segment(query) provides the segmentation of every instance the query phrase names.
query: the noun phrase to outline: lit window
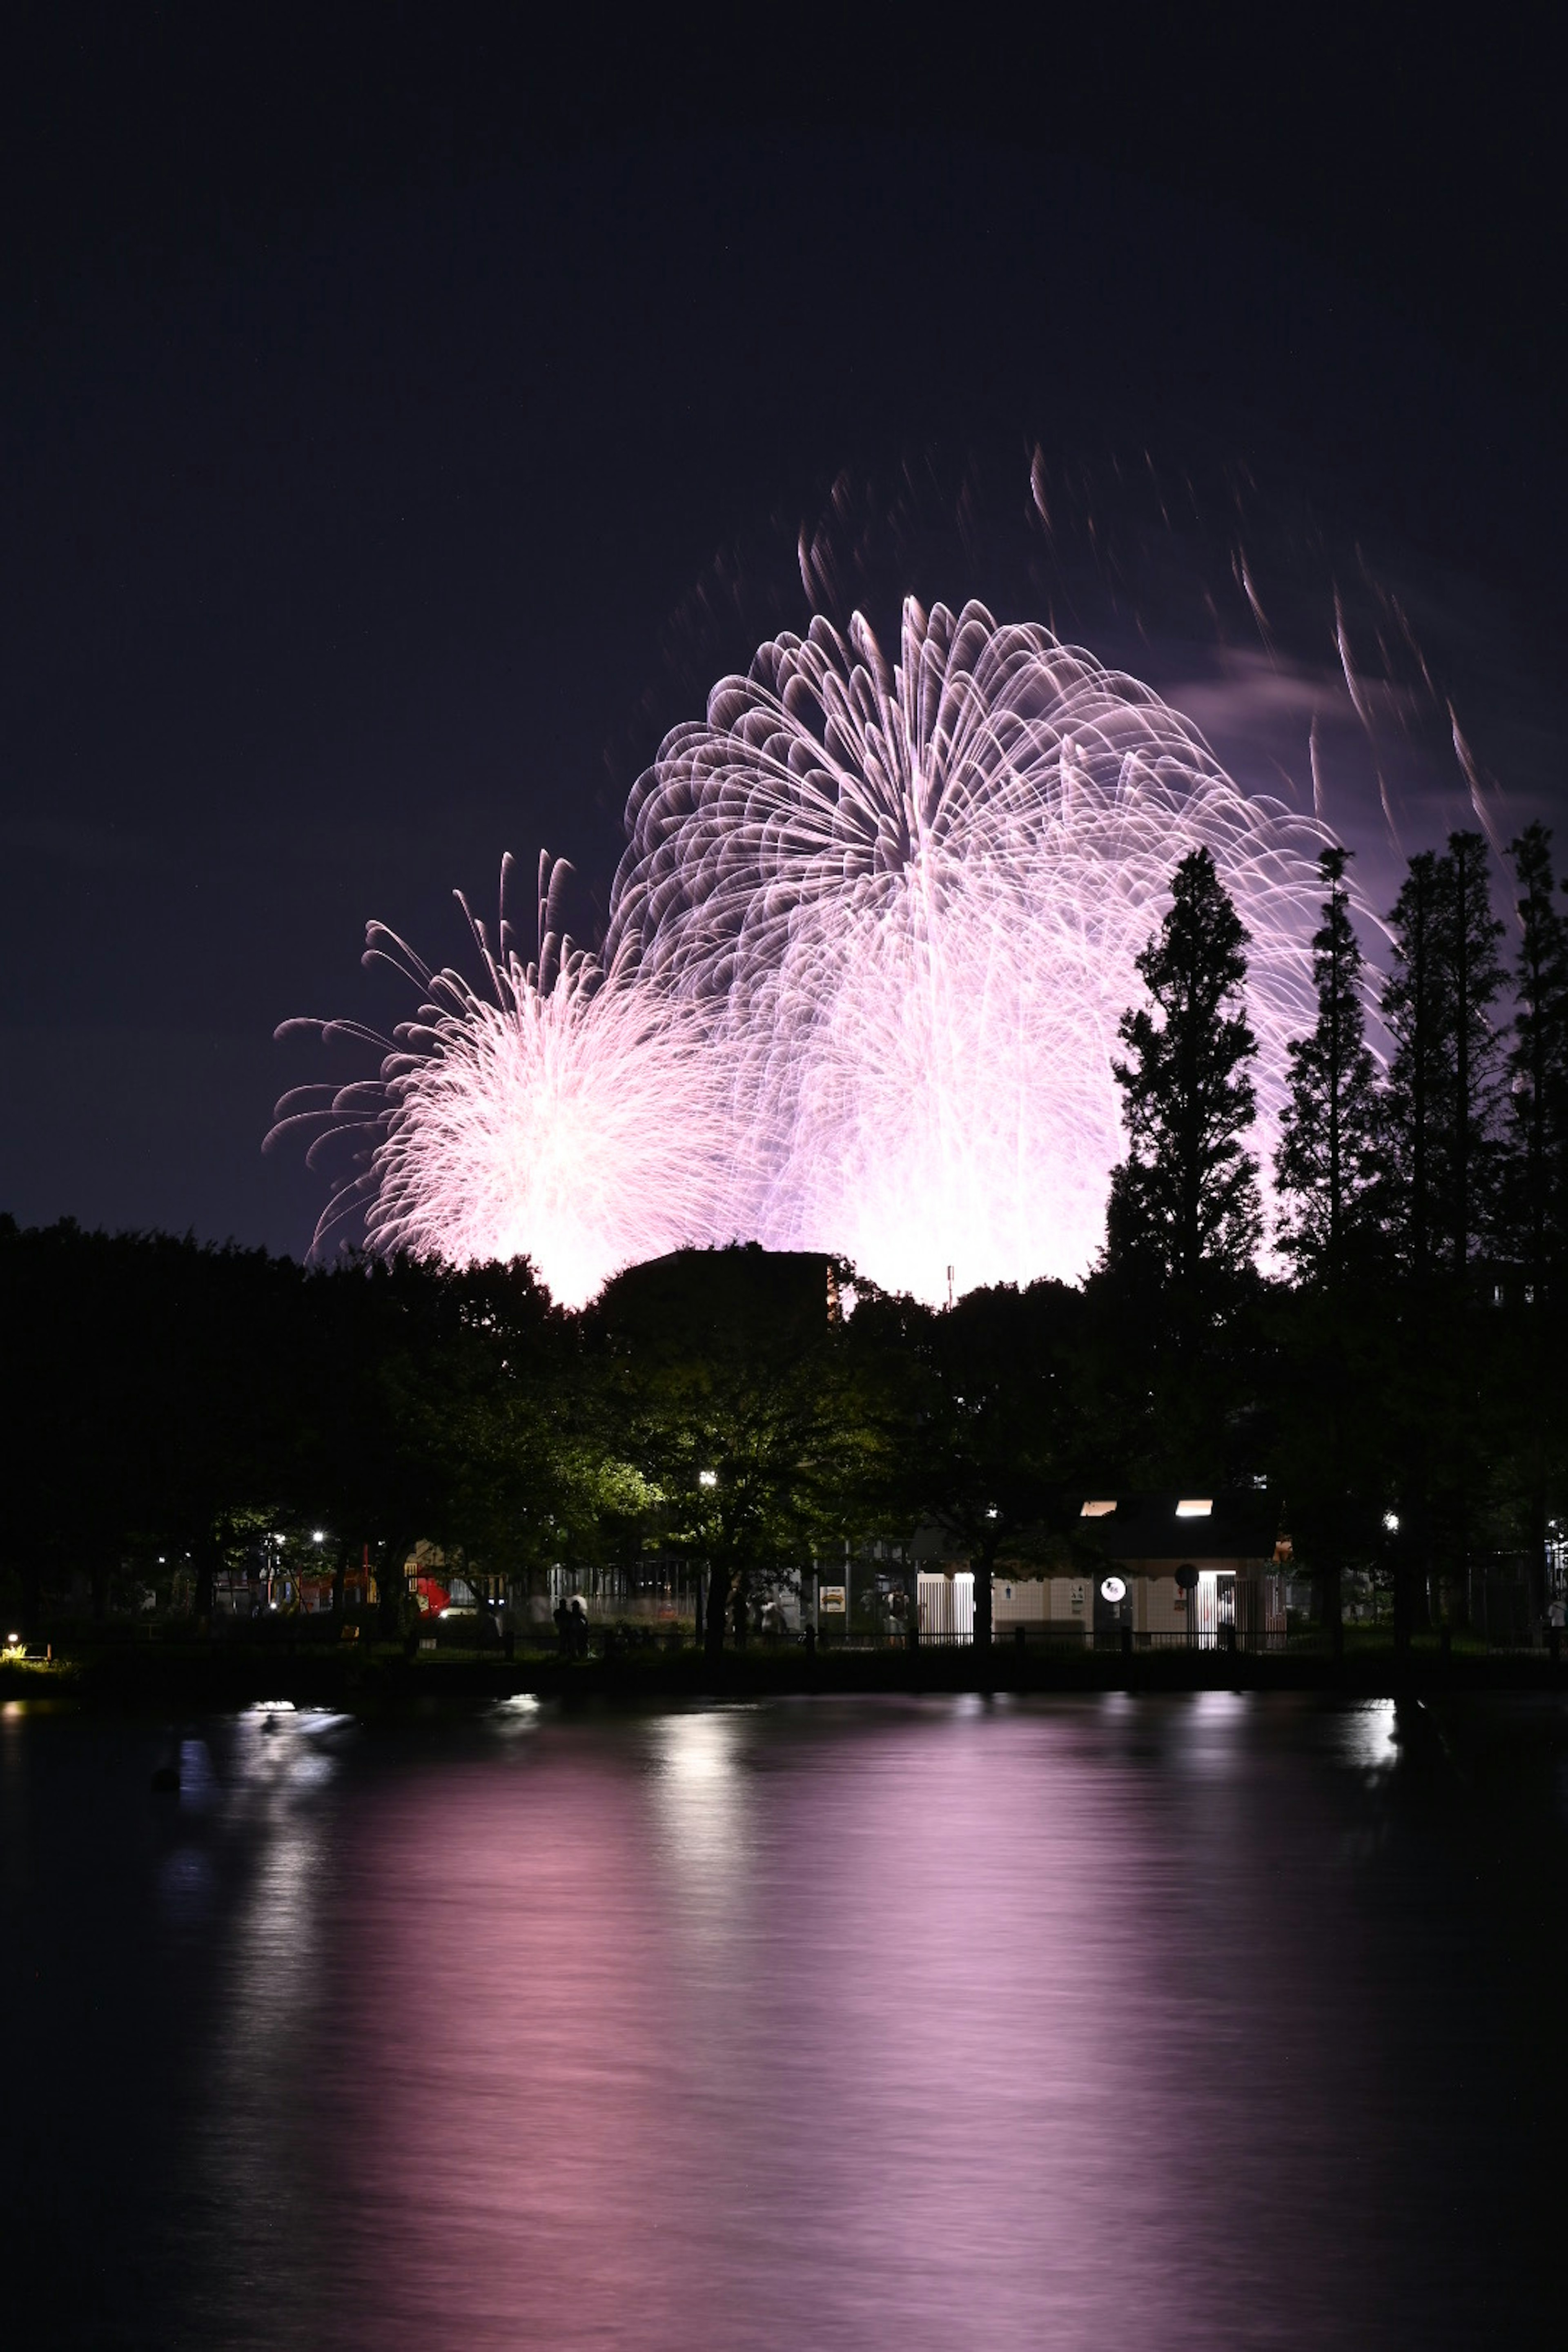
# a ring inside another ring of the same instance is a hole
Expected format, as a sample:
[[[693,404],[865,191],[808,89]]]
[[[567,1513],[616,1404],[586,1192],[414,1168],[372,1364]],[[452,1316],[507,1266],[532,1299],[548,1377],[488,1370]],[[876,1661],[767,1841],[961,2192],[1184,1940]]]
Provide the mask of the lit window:
[[[1087,1500],[1082,1504],[1080,1516],[1089,1518],[1100,1517],[1114,1514],[1117,1507],[1114,1499],[1107,1500]]]
[[[1185,1498],[1178,1501],[1176,1507],[1176,1517],[1187,1518],[1206,1517],[1212,1515],[1212,1498]]]

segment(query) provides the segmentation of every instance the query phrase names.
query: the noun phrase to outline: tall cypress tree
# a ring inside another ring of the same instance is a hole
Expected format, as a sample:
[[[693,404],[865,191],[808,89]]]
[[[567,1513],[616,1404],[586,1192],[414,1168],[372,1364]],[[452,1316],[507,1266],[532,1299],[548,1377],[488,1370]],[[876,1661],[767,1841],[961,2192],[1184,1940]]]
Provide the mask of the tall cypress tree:
[[[1507,983],[1497,950],[1505,929],[1492,912],[1488,847],[1479,833],[1454,833],[1439,869],[1443,881],[1440,940],[1447,977],[1453,1059],[1442,1202],[1450,1260],[1456,1276],[1464,1276],[1470,1259],[1492,1234],[1500,1171],[1500,1130],[1503,1097],[1504,1037],[1492,1020],[1492,1007]]]
[[[1512,1120],[1505,1178],[1505,1226],[1510,1254],[1524,1277],[1524,1296],[1515,1307],[1515,1422],[1521,1441],[1533,1610],[1539,1621],[1548,1602],[1548,1490],[1562,1476],[1563,1376],[1554,1329],[1568,1249],[1568,924],[1556,903],[1549,829],[1535,822],[1509,845],[1516,880],[1520,934],[1515,972],[1516,1011],[1509,1065]]]
[[[1453,1576],[1451,1601],[1468,1592],[1475,1511],[1488,1475],[1489,1357],[1498,1339],[1489,1320],[1477,1320],[1470,1275],[1475,1259],[1496,1237],[1503,1046],[1491,1010],[1505,983],[1496,948],[1503,929],[1491,911],[1487,846],[1479,834],[1458,832],[1441,857],[1414,857],[1393,916],[1395,967],[1382,1004],[1395,1045],[1386,1097],[1395,1238],[1408,1280],[1400,1314],[1401,1371],[1396,1406],[1404,1423],[1405,1556],[1396,1595],[1396,1638],[1408,1636],[1417,1562],[1428,1580],[1444,1557]]]
[[[1275,1168],[1282,1205],[1279,1243],[1301,1276],[1334,1285],[1376,1229],[1381,1176],[1381,1113],[1373,1058],[1365,1043],[1362,950],[1352,922],[1346,872],[1351,854],[1336,845],[1321,851],[1318,866],[1328,894],[1322,907],[1323,923],[1312,940],[1319,1013],[1313,1032],[1289,1047],[1289,1088]]]
[[[1514,1258],[1523,1270],[1534,1300],[1543,1303],[1557,1286],[1568,1230],[1568,922],[1556,905],[1549,829],[1535,822],[1509,845],[1516,880],[1520,940],[1515,976],[1517,1007],[1508,1066],[1511,1085],[1512,1137],[1509,1169],[1508,1221]]]
[[[1387,1129],[1395,1187],[1395,1226],[1404,1267],[1419,1284],[1430,1270],[1436,1217],[1434,1200],[1435,1135],[1440,1123],[1440,1102],[1446,1086],[1437,908],[1437,858],[1429,851],[1410,858],[1406,877],[1391,915],[1394,968],[1381,1001],[1381,1012],[1395,1047],[1389,1072]]]
[[[1502,1041],[1490,1012],[1505,983],[1497,950],[1503,927],[1491,911],[1486,843],[1478,833],[1454,833],[1441,859],[1426,852],[1413,858],[1392,918],[1395,967],[1383,999],[1383,1013],[1395,1045],[1387,1097],[1394,1171],[1402,1205],[1398,1220],[1407,1270],[1421,1281],[1442,1265],[1461,1278],[1490,1230],[1499,1170]]]
[[[1136,962],[1154,1006],[1129,1009],[1118,1029],[1130,1058],[1112,1066],[1122,1092],[1128,1157],[1112,1173],[1103,1269],[1173,1288],[1186,1307],[1216,1306],[1251,1266],[1263,1231],[1256,1160],[1243,1150],[1242,1138],[1257,1114],[1248,1066],[1258,1048],[1243,1006],[1248,936],[1205,848],[1184,856],[1174,872],[1171,909]]]
[[[1364,1318],[1345,1277],[1351,1268],[1366,1269],[1378,1234],[1382,1192],[1382,1112],[1373,1059],[1365,1041],[1362,950],[1352,923],[1346,874],[1351,853],[1335,845],[1321,852],[1320,873],[1328,893],[1312,946],[1319,1015],[1311,1034],[1289,1047],[1289,1093],[1275,1165],[1281,1206],[1279,1241],[1303,1286],[1289,1303],[1289,1361],[1300,1385],[1290,1416],[1297,1436],[1289,1486],[1294,1522],[1317,1574],[1321,1621],[1338,1651],[1342,1637],[1342,1577],[1357,1517],[1351,1494],[1350,1465],[1361,1451],[1370,1360]]]

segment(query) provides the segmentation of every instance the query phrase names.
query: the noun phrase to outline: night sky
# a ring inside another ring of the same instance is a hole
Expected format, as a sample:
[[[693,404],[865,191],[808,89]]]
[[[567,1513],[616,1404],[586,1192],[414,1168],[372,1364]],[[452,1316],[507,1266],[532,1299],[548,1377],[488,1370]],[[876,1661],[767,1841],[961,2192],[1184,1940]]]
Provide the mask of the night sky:
[[[5,526],[0,537],[0,1045],[5,1091],[0,1204],[21,1219],[161,1226],[303,1253],[326,1189],[293,1152],[260,1154],[275,1097],[324,1070],[320,1049],[271,1042],[287,1015],[342,1013],[384,1024],[411,1008],[357,965],[365,919],[380,916],[437,962],[464,954],[454,885],[489,910],[505,849],[528,875],[542,845],[574,859],[575,929],[592,937],[619,846],[625,794],[661,736],[767,633],[810,619],[801,536],[818,607],[892,631],[902,593],[1046,619],[1185,698],[1240,774],[1300,782],[1311,708],[1337,760],[1327,811],[1384,882],[1405,853],[1473,815],[1440,707],[1451,696],[1500,835],[1563,803],[1563,495],[1557,310],[1566,263],[1543,57],[1435,49],[1431,16],[1397,10],[1342,41],[1320,16],[1250,51],[1254,12],[1173,25],[1153,52],[1112,17],[1005,49],[994,18],[939,45],[777,17],[672,52],[658,31],[539,35],[500,15],[330,11],[331,26],[177,9],[21,13],[3,65],[0,399]],[[1394,830],[1345,719],[1331,625],[1336,586],[1375,670],[1373,583],[1394,584],[1438,689],[1384,765]],[[1244,541],[1276,631],[1265,676],[1230,564]],[[1053,535],[1030,495],[1036,451]]]

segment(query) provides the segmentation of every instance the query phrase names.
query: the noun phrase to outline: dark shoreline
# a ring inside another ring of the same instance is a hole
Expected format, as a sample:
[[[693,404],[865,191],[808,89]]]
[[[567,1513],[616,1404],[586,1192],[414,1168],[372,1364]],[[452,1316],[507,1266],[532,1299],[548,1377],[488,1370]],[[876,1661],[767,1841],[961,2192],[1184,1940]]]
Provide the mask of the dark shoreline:
[[[1392,1648],[1353,1650],[1339,1660],[1309,1652],[1281,1656],[1166,1651],[1151,1654],[1021,1655],[999,1644],[984,1664],[972,1648],[826,1651],[809,1661],[799,1650],[726,1652],[715,1667],[699,1651],[570,1661],[552,1656],[407,1658],[399,1648],[356,1656],[313,1644],[285,1654],[274,1643],[75,1646],[51,1663],[0,1664],[0,1703],[20,1700],[125,1711],[236,1707],[268,1699],[374,1712],[490,1701],[526,1693],[570,1706],[630,1706],[767,1697],[1072,1693],[1310,1692],[1372,1698],[1485,1692],[1568,1693],[1568,1661],[1555,1666],[1544,1654],[1442,1656],[1435,1648],[1397,1658]]]

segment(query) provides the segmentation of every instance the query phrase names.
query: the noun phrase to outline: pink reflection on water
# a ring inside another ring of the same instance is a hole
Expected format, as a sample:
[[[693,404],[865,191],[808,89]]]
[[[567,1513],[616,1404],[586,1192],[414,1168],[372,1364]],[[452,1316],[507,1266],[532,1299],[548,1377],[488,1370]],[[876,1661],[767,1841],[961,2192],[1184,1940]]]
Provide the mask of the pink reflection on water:
[[[408,1780],[355,1831],[330,1899],[337,1961],[320,2042],[322,2179],[346,2183],[321,2296],[327,2340],[342,2344],[678,2347],[1165,2346],[1374,2341],[1334,2254],[1336,2059],[1326,2019],[1284,2011],[1279,1987],[1300,1979],[1301,1902],[1270,1886],[1247,1807],[1259,1757],[1227,1698],[1153,1722],[1129,1702],[1047,1713],[932,1703],[836,1718],[826,1709],[718,1710],[622,1727],[547,1727],[521,1771],[474,1759]]]
[[[349,2046],[381,2045],[367,2071],[348,2070],[344,2088],[368,2200],[349,2235],[345,2340],[390,2346],[605,2342],[606,2328],[651,2346],[682,2341],[687,2289],[670,2258],[694,2173],[682,2099],[682,1988],[671,1972],[668,1928],[648,1871],[637,1781],[589,1748],[572,1769],[537,1775],[450,1769],[405,1787],[396,1816],[381,1818],[356,1870],[347,1939],[354,1954]]]

